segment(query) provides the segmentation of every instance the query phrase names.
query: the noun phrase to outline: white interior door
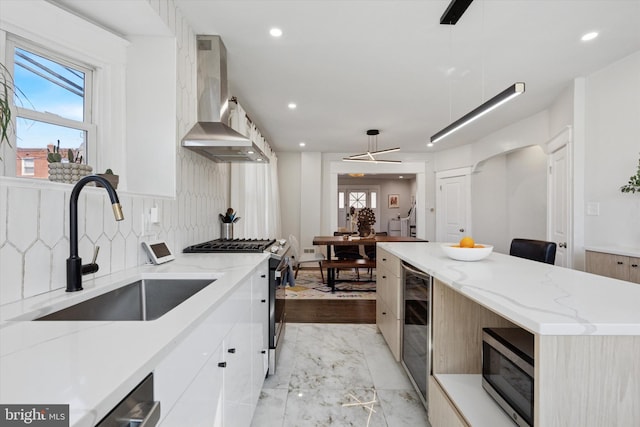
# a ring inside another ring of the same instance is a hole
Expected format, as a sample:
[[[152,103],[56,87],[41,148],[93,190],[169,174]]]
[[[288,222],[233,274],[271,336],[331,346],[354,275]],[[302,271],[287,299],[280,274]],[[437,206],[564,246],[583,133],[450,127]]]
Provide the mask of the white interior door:
[[[469,176],[470,170],[466,168],[453,171],[448,171],[436,174],[436,237],[438,241],[445,242],[457,242],[463,237],[467,235],[471,235],[470,204],[470,181]]]
[[[557,244],[555,265],[572,268],[572,259],[571,255],[572,247],[571,196],[572,190],[570,176],[571,171],[570,130],[566,130],[551,141],[548,145],[550,149],[548,174],[548,211],[547,238]]]

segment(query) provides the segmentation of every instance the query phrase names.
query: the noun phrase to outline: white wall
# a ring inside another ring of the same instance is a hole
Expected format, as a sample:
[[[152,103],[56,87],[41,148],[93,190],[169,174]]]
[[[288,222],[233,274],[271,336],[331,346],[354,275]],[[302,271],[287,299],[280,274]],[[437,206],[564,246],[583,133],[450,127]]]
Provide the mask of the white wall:
[[[176,191],[176,94],[176,76],[177,68],[176,39],[172,37],[146,37],[139,36],[130,38],[131,43],[127,50],[127,84],[126,88],[127,98],[126,108],[127,114],[127,144],[125,157],[126,161],[126,170],[122,174],[129,191],[145,194],[151,194],[175,197]]]
[[[290,152],[281,152],[277,153],[278,161],[278,177],[280,188],[281,218],[282,226],[282,237],[287,238],[292,234],[299,238],[300,234],[300,223],[302,207],[301,202],[301,182],[300,153]]]
[[[599,203],[600,216],[585,216],[585,245],[613,245],[640,248],[640,194],[622,194],[619,188],[628,182],[629,177],[636,173],[640,151],[640,52],[631,55],[588,77],[586,81],[586,96],[585,113],[586,117],[585,184],[585,203]]]
[[[224,212],[228,204],[229,166],[211,162],[203,157],[179,147],[178,140],[195,120],[195,103],[182,101],[192,99],[195,83],[195,35],[171,0],[155,0],[148,3],[176,36],[176,55],[178,64],[176,78],[178,104],[174,117],[170,118],[177,130],[172,147],[176,156],[176,198],[146,196],[118,191],[126,220],[115,223],[106,194],[101,188],[86,187],[82,192],[79,205],[79,242],[80,256],[89,260],[96,245],[101,247],[98,262],[100,269],[96,276],[102,276],[139,265],[147,261],[139,243],[155,238],[165,239],[174,251],[181,251],[185,246],[218,237],[219,233],[217,214]],[[69,256],[68,207],[70,185],[37,181],[26,179],[0,177],[0,305],[65,286],[65,259]],[[33,18],[46,19],[51,4],[44,2],[15,2],[36,7]],[[159,208],[159,224],[142,224],[153,205]],[[112,133],[124,128],[124,121],[109,129]],[[73,33],[74,28],[61,28],[65,34]],[[93,26],[87,22],[83,22],[82,26]],[[114,150],[111,155],[118,156],[119,152]],[[128,140],[126,146],[136,142]],[[81,40],[91,45],[91,40]]]

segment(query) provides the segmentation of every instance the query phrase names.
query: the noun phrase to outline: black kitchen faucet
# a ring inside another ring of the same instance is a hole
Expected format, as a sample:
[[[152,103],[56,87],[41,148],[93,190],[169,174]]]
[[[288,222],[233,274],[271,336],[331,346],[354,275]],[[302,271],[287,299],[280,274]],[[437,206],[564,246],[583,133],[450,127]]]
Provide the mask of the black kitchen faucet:
[[[75,185],[71,193],[70,200],[70,257],[66,260],[67,280],[66,292],[73,292],[82,290],[82,275],[97,271],[95,260],[91,263],[93,268],[83,269],[82,260],[78,253],[78,228],[77,219],[78,211],[77,206],[79,195],[83,187],[88,183],[93,181],[99,183],[107,191],[112,204],[114,216],[116,221],[120,221],[124,219],[121,206],[116,191],[106,179],[96,175],[89,175],[80,179]]]

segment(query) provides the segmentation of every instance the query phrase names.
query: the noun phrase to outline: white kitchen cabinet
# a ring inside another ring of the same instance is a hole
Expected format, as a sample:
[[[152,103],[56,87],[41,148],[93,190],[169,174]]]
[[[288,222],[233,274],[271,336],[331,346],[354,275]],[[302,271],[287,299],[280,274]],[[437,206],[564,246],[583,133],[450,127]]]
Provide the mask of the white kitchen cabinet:
[[[239,285],[227,299],[201,324],[176,346],[170,354],[154,369],[155,393],[162,406],[161,425],[167,427],[187,425],[192,426],[249,426],[253,415],[266,373],[264,357],[268,357],[268,352],[262,353],[265,348],[265,331],[268,325],[268,304],[262,302],[268,290],[267,266],[266,262],[253,271],[249,279]]]
[[[403,315],[402,310],[402,291],[401,266],[400,259],[383,249],[377,247],[376,268],[376,323],[378,327],[390,348],[396,360],[400,362],[402,343],[402,319]]]

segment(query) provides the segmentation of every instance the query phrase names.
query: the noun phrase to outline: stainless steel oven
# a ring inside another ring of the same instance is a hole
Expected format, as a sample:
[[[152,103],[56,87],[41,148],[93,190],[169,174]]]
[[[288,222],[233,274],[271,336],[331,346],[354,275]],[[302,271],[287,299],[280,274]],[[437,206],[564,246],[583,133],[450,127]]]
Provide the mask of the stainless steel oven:
[[[242,252],[246,253],[265,252],[270,254],[269,267],[269,375],[274,374],[280,347],[278,345],[284,334],[286,317],[285,302],[285,285],[283,281],[289,269],[289,250],[290,246],[287,240],[283,239],[218,239],[186,247],[182,252],[187,253],[211,253]]]
[[[428,405],[428,379],[431,372],[431,349],[432,289],[432,276],[403,261],[402,265],[403,277],[403,296],[404,302],[403,313],[402,363],[409,376],[425,407]]]

